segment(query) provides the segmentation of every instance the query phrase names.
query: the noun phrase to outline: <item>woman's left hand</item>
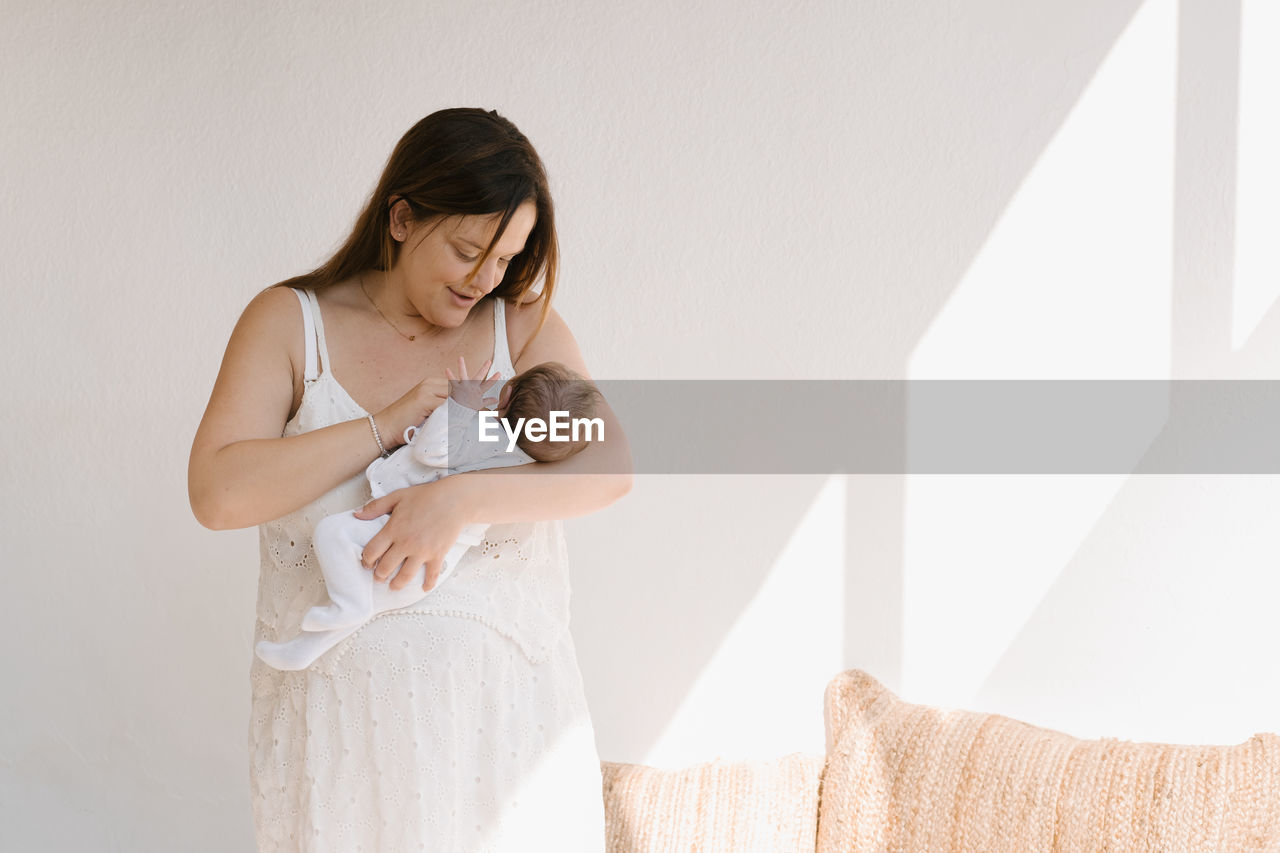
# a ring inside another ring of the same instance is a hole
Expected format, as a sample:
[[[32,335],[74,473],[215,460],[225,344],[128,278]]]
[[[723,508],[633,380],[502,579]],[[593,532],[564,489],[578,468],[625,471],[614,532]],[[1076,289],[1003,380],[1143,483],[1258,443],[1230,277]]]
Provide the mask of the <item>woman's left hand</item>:
[[[364,568],[373,568],[375,580],[382,582],[390,578],[390,588],[397,591],[408,585],[414,577],[418,567],[425,564],[424,593],[433,588],[439,576],[444,558],[467,522],[448,477],[434,482],[401,489],[371,501],[355,513],[356,517],[366,520],[390,513],[390,517],[384,527],[371,539],[362,552],[361,561]]]

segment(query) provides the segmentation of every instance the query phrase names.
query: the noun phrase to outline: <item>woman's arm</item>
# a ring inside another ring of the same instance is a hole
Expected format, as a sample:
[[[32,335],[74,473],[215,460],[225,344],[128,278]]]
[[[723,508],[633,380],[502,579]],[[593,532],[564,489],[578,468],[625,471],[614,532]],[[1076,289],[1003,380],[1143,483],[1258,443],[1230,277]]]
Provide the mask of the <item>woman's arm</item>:
[[[629,492],[632,482],[631,452],[625,434],[608,402],[602,399],[595,414],[604,423],[604,441],[590,443],[582,451],[562,461],[458,474],[457,498],[475,520],[487,523],[505,523],[576,517],[604,508]],[[553,308],[545,324],[531,341],[528,337],[536,320],[536,309],[530,305],[520,312],[512,312],[512,333],[521,344],[519,361],[514,365],[517,374],[543,362],[559,362],[586,379],[591,379],[579,348],[566,323]]]
[[[287,288],[271,288],[257,295],[245,309],[230,338],[210,400],[193,441],[188,470],[189,501],[196,519],[211,530],[251,527],[293,511],[364,470],[380,454],[367,419],[355,419],[287,438],[280,435],[302,390],[304,351],[302,309],[296,295]],[[389,448],[400,442],[391,410],[402,405],[412,394],[431,395],[425,382],[376,417],[383,440]]]
[[[366,519],[393,512],[387,524],[368,544],[362,554],[365,566],[378,565],[375,577],[383,581],[405,562],[412,570],[424,562],[427,566],[426,589],[439,572],[439,562],[464,525],[471,523],[503,523],[568,518],[588,514],[611,504],[630,491],[632,479],[629,443],[612,409],[603,401],[596,412],[604,424],[604,442],[593,442],[576,455],[560,461],[454,475],[437,482],[398,491],[367,504],[356,516]],[[581,353],[567,325],[553,309],[536,337],[529,339],[537,320],[533,306],[508,314],[513,351],[522,353],[514,367],[518,373],[541,362],[557,361],[589,379]],[[415,572],[398,572],[390,587],[400,590]]]

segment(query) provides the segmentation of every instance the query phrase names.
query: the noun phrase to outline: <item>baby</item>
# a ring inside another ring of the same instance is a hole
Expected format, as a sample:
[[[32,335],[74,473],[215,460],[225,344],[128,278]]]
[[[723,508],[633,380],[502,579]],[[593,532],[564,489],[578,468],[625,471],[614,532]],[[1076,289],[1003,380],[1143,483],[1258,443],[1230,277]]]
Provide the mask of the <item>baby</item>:
[[[481,442],[481,410],[494,400],[482,397],[487,384],[477,380],[451,383],[451,396],[418,427],[410,427],[405,434],[406,444],[388,456],[376,459],[366,470],[374,499],[405,487],[431,482],[454,473],[564,459],[584,449],[588,441],[584,436],[572,441],[537,441],[521,430],[513,440],[506,424],[537,417],[549,423],[553,412],[567,412],[570,419],[593,418],[600,395],[593,385],[557,362],[545,362],[517,375],[502,386],[497,409],[498,418],[485,432],[499,440]],[[301,670],[379,613],[415,604],[427,595],[422,589],[425,567],[418,567],[416,580],[396,591],[386,582],[379,582],[361,564],[362,550],[388,520],[387,514],[371,520],[355,518],[355,510],[325,517],[314,529],[313,545],[331,603],[312,607],[302,618],[300,635],[283,643],[259,642],[255,651],[263,661],[280,670]],[[488,524],[469,524],[445,556],[435,588],[449,576],[468,549],[482,543]]]

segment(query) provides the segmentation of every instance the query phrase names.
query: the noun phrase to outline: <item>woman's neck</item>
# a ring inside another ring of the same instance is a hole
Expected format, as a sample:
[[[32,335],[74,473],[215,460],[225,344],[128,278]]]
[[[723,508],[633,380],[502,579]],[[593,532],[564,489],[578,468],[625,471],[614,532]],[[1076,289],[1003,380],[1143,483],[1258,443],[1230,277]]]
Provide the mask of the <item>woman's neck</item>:
[[[404,288],[387,275],[377,276],[362,274],[357,277],[357,284],[372,311],[401,337],[411,341],[421,338],[439,338],[446,335],[448,328],[429,323],[405,295]]]

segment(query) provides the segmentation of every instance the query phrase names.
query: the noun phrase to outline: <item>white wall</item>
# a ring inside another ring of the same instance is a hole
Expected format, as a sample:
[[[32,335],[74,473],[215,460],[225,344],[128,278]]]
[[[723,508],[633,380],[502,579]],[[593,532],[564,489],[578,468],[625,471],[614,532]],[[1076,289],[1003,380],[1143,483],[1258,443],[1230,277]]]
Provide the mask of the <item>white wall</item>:
[[[820,2],[805,4],[387,3],[7,3],[0,28],[0,149],[4,367],[2,557],[10,585],[0,680],[0,826],[30,849],[221,850],[251,847],[245,740],[257,548],[254,531],[210,533],[193,522],[185,498],[185,459],[235,317],[259,288],[314,266],[337,246],[398,136],[423,114],[454,104],[497,108],[528,133],[549,166],[566,265],[559,304],[599,378],[1275,377],[1280,344],[1277,178],[1274,50],[1280,25],[1267,0]],[[1083,735],[1227,743],[1280,726],[1280,682],[1268,676],[1276,637],[1276,478],[642,477],[624,503],[571,525],[575,633],[603,759],[668,765],[822,749],[821,688],[840,669],[860,666],[913,700],[991,709]]]

